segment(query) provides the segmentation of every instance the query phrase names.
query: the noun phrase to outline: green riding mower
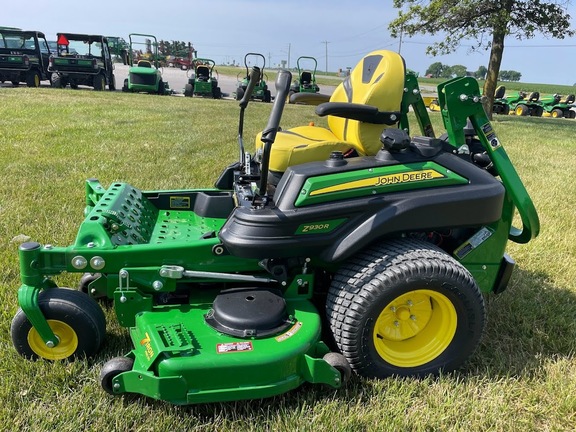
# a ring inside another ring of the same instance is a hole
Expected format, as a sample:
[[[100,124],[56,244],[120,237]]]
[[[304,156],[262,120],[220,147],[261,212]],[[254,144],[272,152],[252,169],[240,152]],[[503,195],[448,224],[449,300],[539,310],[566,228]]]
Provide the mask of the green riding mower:
[[[571,108],[576,108],[575,102],[576,98],[574,94],[569,94],[564,100],[561,95],[555,94],[540,99],[544,111],[543,115],[547,117],[558,118],[576,118],[576,112]]]
[[[264,70],[265,66],[265,56],[259,53],[247,53],[244,58],[244,61],[246,69],[246,74],[238,83],[235,95],[235,100],[241,100],[243,97],[249,84],[250,76],[250,69],[248,65],[248,58],[262,58],[262,67],[260,68],[261,74],[255,85],[252,93],[251,100],[259,100],[267,103],[271,102],[271,93],[264,78],[265,78]]]
[[[215,99],[221,99],[222,97],[221,89],[218,85],[218,77],[213,75],[218,73],[214,71],[215,64],[214,60],[203,58],[196,58],[192,60],[192,65],[193,75],[189,77],[188,82],[185,86],[184,91],[184,95],[188,97],[198,96],[211,97]]]
[[[153,35],[132,33],[129,36],[130,51],[123,56],[124,62],[130,65],[128,76],[124,81],[122,89],[123,92],[145,93],[163,95],[170,95],[172,92],[167,81],[163,81],[162,72],[160,67],[157,38]]]
[[[515,115],[520,116],[527,116],[540,117],[543,115],[544,109],[540,101],[540,96],[539,92],[535,91],[528,94],[525,92],[518,92],[518,97],[513,96],[510,103],[511,109]]]
[[[516,103],[525,96],[521,96],[520,92],[516,95],[508,97],[505,96],[506,90],[505,86],[501,85],[497,87],[494,95],[493,110],[494,114],[508,115],[511,110],[511,104]]]
[[[316,106],[317,115],[327,116],[328,128],[305,126],[281,131],[282,113],[291,82],[291,72],[281,70],[276,81],[277,95],[254,154],[245,151],[243,137],[244,112],[261,71],[255,67],[240,106],[238,162],[228,165],[210,189],[143,191],[128,183],[117,182],[105,187],[95,179],[86,180],[86,208],[74,245],[61,247],[29,241],[19,246],[21,281],[18,297],[20,307],[10,327],[15,349],[25,357],[58,360],[93,356],[106,341],[104,313],[95,299],[110,299],[120,325],[128,329],[133,344],[125,356],[110,359],[101,369],[100,384],[112,395],[135,393],[177,404],[186,404],[268,397],[281,394],[308,382],[340,388],[353,372],[366,377],[423,376],[456,370],[469,358],[480,341],[485,323],[484,293],[502,293],[510,278],[515,263],[505,252],[508,240],[524,244],[538,234],[539,222],[533,203],[484,112],[477,82],[471,78],[456,78],[438,87],[439,103],[447,134],[436,139],[414,75],[405,72],[403,59],[395,52],[380,50],[366,55],[326,103]],[[55,281],[62,272],[82,274],[79,290],[63,289]],[[421,133],[411,137],[407,111],[414,111]],[[521,219],[522,229],[512,227],[515,208]]]
[[[318,93],[320,89],[316,82],[317,61],[314,57],[302,56],[297,59],[298,78],[294,80],[290,87],[289,94],[289,103],[291,95],[298,93]],[[305,69],[300,64],[305,62],[309,63],[314,66],[309,69]]]

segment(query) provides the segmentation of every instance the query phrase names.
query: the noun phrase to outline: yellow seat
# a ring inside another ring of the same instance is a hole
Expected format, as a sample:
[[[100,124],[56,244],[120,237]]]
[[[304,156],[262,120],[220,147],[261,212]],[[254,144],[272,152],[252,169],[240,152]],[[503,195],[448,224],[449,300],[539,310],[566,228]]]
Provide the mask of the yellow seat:
[[[394,126],[400,119],[401,102],[403,95],[405,75],[404,61],[400,55],[392,51],[378,50],[366,55],[352,71],[348,77],[337,87],[327,103],[321,104],[316,108],[317,115],[327,115],[329,129],[313,126],[302,126],[278,132],[271,150],[269,166],[270,171],[282,173],[290,166],[307,162],[326,160],[332,151],[355,152],[359,155],[375,155],[381,148],[380,136],[384,128]],[[263,146],[259,134],[256,138],[256,150]]]

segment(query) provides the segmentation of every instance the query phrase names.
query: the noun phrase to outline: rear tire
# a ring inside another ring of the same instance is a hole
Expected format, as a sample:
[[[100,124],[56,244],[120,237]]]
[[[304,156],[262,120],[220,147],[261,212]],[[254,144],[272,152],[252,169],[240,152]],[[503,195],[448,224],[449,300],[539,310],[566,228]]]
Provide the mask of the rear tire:
[[[518,116],[527,116],[529,112],[529,110],[528,106],[524,104],[519,104],[515,109],[515,114]]]
[[[40,85],[41,78],[39,72],[35,70],[31,70],[28,74],[26,78],[26,82],[28,87],[39,87]]]
[[[327,316],[336,344],[353,369],[362,376],[381,378],[393,375],[418,377],[456,370],[473,353],[481,338],[485,323],[485,307],[482,295],[476,283],[468,271],[459,263],[443,251],[431,244],[422,241],[402,239],[374,246],[359,254],[343,266],[336,274],[329,290],[327,302]]]
[[[38,303],[41,311],[59,340],[58,344],[52,348],[47,347],[24,313],[22,309],[18,310],[11,324],[11,335],[13,343],[18,353],[24,357],[33,359],[40,358],[51,360],[59,360],[93,356],[97,353],[105,337],[105,316],[99,305],[91,298],[82,292],[68,289],[53,288],[46,291],[41,292],[38,298]]]
[[[193,85],[189,83],[185,85],[184,94],[187,97],[193,97]]]
[[[50,78],[51,86],[55,88],[62,88],[64,87],[63,82],[61,76],[57,73],[52,73]]]
[[[93,86],[94,90],[99,91],[103,91],[105,88],[106,84],[106,80],[104,75],[102,74],[98,74],[94,76],[93,81]]]
[[[539,106],[534,106],[530,111],[530,116],[536,117],[540,117],[543,115],[544,109],[543,107]]]

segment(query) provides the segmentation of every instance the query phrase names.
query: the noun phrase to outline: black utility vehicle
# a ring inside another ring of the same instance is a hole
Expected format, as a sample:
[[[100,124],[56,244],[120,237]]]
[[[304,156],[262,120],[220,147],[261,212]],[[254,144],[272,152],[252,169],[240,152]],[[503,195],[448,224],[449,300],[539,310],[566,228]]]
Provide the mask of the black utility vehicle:
[[[48,62],[50,54],[50,50],[44,34],[37,31],[26,31],[15,29],[0,28],[0,81],[4,82],[8,81],[15,85],[25,82],[28,87],[39,87],[41,80],[50,80],[50,74],[48,71]]]
[[[51,86],[60,88],[65,87],[69,84],[71,88],[76,88],[80,85],[90,86],[97,90],[104,90],[107,84],[110,91],[116,89],[113,65],[106,36],[64,33],[57,33],[57,52],[50,56],[49,69],[51,76]]]

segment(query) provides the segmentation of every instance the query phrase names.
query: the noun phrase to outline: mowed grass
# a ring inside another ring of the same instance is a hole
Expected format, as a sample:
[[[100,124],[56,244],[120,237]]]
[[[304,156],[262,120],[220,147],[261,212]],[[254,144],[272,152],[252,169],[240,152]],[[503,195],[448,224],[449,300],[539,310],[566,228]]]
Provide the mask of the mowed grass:
[[[131,348],[126,329],[118,327],[112,310],[107,309],[107,341],[97,358],[75,362],[26,361],[16,354],[9,336],[10,322],[16,311],[19,282],[17,244],[25,238],[57,245],[73,243],[84,206],[84,179],[97,177],[106,186],[120,179],[142,189],[210,188],[223,168],[237,159],[238,104],[232,101],[125,94],[105,92],[18,88],[0,90],[0,304],[0,430],[13,431],[190,431],[368,431],[379,430],[426,431],[571,431],[576,430],[576,229],[573,176],[576,172],[576,122],[567,119],[496,117],[493,124],[538,208],[543,229],[539,237],[527,245],[510,244],[508,251],[518,263],[508,290],[499,296],[487,296],[488,324],[480,347],[461,371],[434,379],[400,379],[372,380],[354,377],[346,387],[337,391],[309,384],[283,396],[262,400],[179,407],[137,396],[111,397],[98,384],[99,369],[109,358],[126,353]],[[266,125],[270,105],[254,102],[246,110],[246,148],[253,149],[253,136]],[[313,107],[286,105],[282,125],[286,128],[309,123],[326,124],[313,114]],[[74,286],[78,278],[69,274],[57,280],[62,286]],[[439,135],[442,131],[439,114],[431,113]]]

